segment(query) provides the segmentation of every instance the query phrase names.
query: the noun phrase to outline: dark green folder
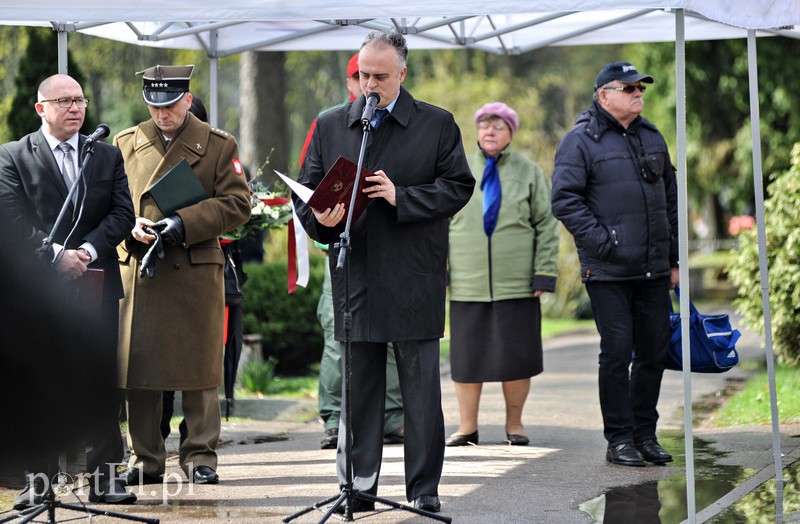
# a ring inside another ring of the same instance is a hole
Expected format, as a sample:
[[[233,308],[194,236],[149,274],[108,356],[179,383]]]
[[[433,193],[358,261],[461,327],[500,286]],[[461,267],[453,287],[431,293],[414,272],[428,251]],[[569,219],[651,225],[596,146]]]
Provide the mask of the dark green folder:
[[[200,183],[186,159],[182,160],[157,181],[149,191],[164,217],[170,217],[178,210],[197,203],[208,198],[207,194]]]

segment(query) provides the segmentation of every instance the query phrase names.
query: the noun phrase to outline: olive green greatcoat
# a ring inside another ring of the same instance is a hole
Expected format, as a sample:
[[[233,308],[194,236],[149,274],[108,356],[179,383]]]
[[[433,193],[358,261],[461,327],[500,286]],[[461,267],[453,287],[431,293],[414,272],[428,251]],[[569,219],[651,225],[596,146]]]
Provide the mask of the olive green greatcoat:
[[[139,276],[141,261],[149,247],[130,238],[118,247],[125,295],[120,305],[119,366],[121,387],[130,389],[201,390],[217,387],[222,381],[224,312],[223,255],[218,240],[219,236],[246,222],[250,215],[249,190],[238,159],[238,145],[230,134],[210,127],[190,114],[188,123],[166,152],[154,121],[150,120],[121,132],[113,140],[122,152],[136,215],[158,221],[164,217],[148,192],[156,182],[183,158],[187,160],[210,198],[177,211],[184,224],[185,238],[183,246],[165,246],[165,259],[156,261],[154,279]]]

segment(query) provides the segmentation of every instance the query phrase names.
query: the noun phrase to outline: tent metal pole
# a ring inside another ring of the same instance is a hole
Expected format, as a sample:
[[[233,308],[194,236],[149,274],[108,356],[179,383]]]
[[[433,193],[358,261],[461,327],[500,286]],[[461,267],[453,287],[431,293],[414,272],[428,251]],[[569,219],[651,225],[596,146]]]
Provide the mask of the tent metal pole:
[[[68,33],[63,23],[59,23],[57,27],[58,66],[58,72],[61,74],[68,74]]]
[[[215,56],[210,59],[210,105],[209,124],[213,127],[219,127],[218,122],[219,103],[218,96],[218,60]]]
[[[679,268],[680,282],[689,283],[688,243],[687,164],[686,129],[686,90],[685,67],[685,11],[679,8],[676,12],[675,64],[676,86],[676,132],[678,161],[676,165],[678,189],[679,255]],[[690,290],[688,284],[680,294],[680,310],[682,342],[684,405],[684,433],[687,506],[688,523],[692,524],[696,522],[696,512],[693,441],[692,409],[691,358],[689,343]]]
[[[772,433],[774,460],[778,493],[782,492],[783,480],[779,420],[778,415],[770,305],[769,298],[769,281],[767,255],[764,203],[762,159],[761,152],[759,94],[757,68],[756,38],[755,31],[751,29],[747,31],[748,54],[749,89],[750,100],[754,187],[758,238],[759,266],[764,323],[765,357],[768,373],[772,427]],[[777,512],[783,508],[776,508]]]
[[[218,93],[218,59],[216,54],[218,45],[218,32],[215,30],[210,32],[210,45],[211,53],[209,54],[210,62],[210,73],[209,78],[210,86],[210,96],[209,105],[210,109],[209,118],[209,124],[213,127],[218,127],[218,110],[219,106]]]

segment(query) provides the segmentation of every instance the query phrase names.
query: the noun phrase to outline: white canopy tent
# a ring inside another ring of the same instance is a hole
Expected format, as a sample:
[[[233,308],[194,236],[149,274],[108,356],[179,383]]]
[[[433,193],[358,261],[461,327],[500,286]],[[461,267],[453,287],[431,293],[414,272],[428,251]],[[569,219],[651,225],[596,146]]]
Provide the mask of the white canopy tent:
[[[407,34],[410,48],[470,48],[499,53],[520,53],[550,45],[564,45],[664,41],[676,41],[677,155],[681,281],[688,282],[688,222],[686,157],[685,40],[747,37],[748,47],[756,216],[759,238],[761,284],[765,323],[765,358],[769,375],[774,462],[777,488],[782,495],[783,483],[769,304],[760,141],[756,49],[756,36],[780,35],[800,39],[800,2],[789,0],[501,0],[441,0],[435,4],[427,0],[356,0],[334,3],[327,0],[230,0],[222,4],[211,0],[131,1],[85,0],[75,6],[52,0],[5,0],[1,16],[8,20],[24,20],[2,24],[50,25],[60,33],[60,63],[66,64],[67,33],[79,31],[114,39],[166,47],[204,49],[212,59],[212,69],[216,58],[247,50],[351,49],[368,30],[392,28]],[[714,509],[706,509],[698,515],[695,508],[691,394],[691,373],[683,371],[688,522],[712,517]],[[684,346],[684,369],[689,369],[688,324],[690,298],[687,287],[680,299]],[[212,71],[212,102],[215,94],[216,73]],[[216,117],[212,106],[212,123]]]
[[[610,9],[602,11],[563,11],[487,14],[468,16],[456,15],[389,18],[294,20],[276,19],[255,21],[222,20],[208,21],[129,22],[107,23],[90,21],[57,23],[56,29],[68,32],[75,31],[127,42],[137,42],[141,45],[204,50],[212,57],[222,57],[248,50],[271,51],[298,50],[351,50],[354,42],[360,42],[368,31],[394,29],[406,34],[410,47],[434,49],[451,48],[468,48],[503,54],[518,54],[551,45],[587,45],[610,43],[672,41],[674,37],[674,12],[650,7],[638,9]],[[686,17],[686,40],[733,38],[744,38],[744,29],[715,22],[696,13]],[[784,28],[777,28],[758,32],[762,34],[783,34],[800,37],[800,31]]]
[[[61,70],[66,70],[67,34],[77,31],[106,38],[148,46],[204,50],[210,59],[211,74],[209,118],[213,125],[217,123],[217,59],[248,50],[269,51],[307,50],[352,50],[354,42],[361,42],[368,31],[394,29],[405,34],[411,49],[471,48],[498,54],[517,54],[552,45],[586,45],[614,43],[675,41],[675,9],[685,9],[684,34],[687,41],[746,37],[746,29],[758,29],[757,36],[782,35],[800,39],[800,31],[790,25],[800,16],[788,0],[781,0],[787,6],[776,6],[768,0],[757,0],[730,10],[731,0],[658,1],[620,0],[503,1],[489,4],[446,0],[433,6],[417,0],[398,6],[387,0],[355,1],[351,4],[334,5],[327,0],[294,0],[291,4],[278,0],[255,2],[244,0],[223,8],[207,0],[181,0],[164,5],[148,2],[108,6],[99,1],[84,2],[79,6],[66,8],[53,0],[34,0],[30,3],[14,1],[15,5],[4,6],[1,15],[11,24],[52,26],[61,35],[60,56]]]
[[[399,18],[460,16],[479,14],[539,14],[557,12],[593,12],[597,14],[613,9],[678,9],[735,27],[750,29],[775,28],[798,23],[798,3],[789,0],[497,0],[489,3],[484,0],[442,0],[434,3],[427,0],[353,0],[349,2],[333,2],[326,0],[229,0],[223,4],[209,0],[173,0],[167,3],[159,0],[120,1],[84,0],[79,3],[66,4],[57,0],[5,0],[2,15],[7,20],[37,20],[41,21],[64,20],[91,22],[135,21],[139,20],[215,22],[225,21],[288,20],[353,20],[369,18]]]

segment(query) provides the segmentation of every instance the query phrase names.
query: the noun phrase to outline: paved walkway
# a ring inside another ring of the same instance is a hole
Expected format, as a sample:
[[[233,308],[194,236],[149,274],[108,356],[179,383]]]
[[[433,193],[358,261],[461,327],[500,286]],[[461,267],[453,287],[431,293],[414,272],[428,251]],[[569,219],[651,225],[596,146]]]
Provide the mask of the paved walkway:
[[[523,448],[504,445],[504,407],[499,384],[486,384],[480,412],[481,445],[447,449],[440,493],[444,515],[459,523],[579,523],[596,521],[578,507],[591,500],[595,506],[606,491],[623,486],[640,485],[683,475],[684,451],[682,438],[661,438],[676,459],[675,466],[632,468],[608,465],[604,460],[605,447],[596,389],[597,335],[590,333],[556,338],[545,343],[545,373],[534,379],[524,418],[531,445]],[[168,483],[161,487],[143,486],[139,491],[139,503],[122,511],[171,523],[280,522],[285,516],[338,493],[334,462],[335,450],[319,450],[322,427],[315,417],[315,401],[268,400],[237,402],[239,416],[254,408],[263,420],[224,422],[219,471],[222,481],[218,486],[190,486],[184,483],[175,458],[168,460]],[[724,450],[726,464],[740,464],[751,472],[770,471],[773,456],[770,427],[720,429],[699,428],[694,434],[709,446]],[[682,435],[682,374],[666,372],[659,409],[662,415],[660,433]],[[385,446],[379,496],[405,504],[401,446]],[[693,375],[692,390],[695,400],[721,391],[730,384],[745,379],[739,368],[722,375]],[[443,405],[448,434],[458,428],[457,404],[447,369],[443,369]],[[356,514],[356,520],[375,523],[434,522],[408,512],[391,511],[374,514]],[[797,457],[798,428],[782,428],[785,463]],[[743,357],[764,358],[757,337],[747,332],[738,346]],[[319,522],[323,513],[314,511],[293,522]],[[113,521],[103,518],[94,522]]]

